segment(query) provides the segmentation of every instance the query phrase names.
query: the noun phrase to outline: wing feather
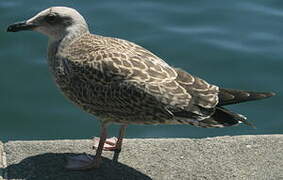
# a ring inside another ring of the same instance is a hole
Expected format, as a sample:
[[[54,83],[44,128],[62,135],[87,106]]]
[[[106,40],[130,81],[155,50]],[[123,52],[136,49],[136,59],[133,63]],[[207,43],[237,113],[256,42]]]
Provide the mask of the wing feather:
[[[128,83],[130,86],[139,89],[146,95],[142,98],[152,97],[155,102],[151,102],[152,106],[157,106],[166,111],[168,117],[173,113],[182,115],[187,113],[189,117],[194,118],[190,114],[197,114],[201,120],[202,119],[209,116],[208,115],[218,102],[218,87],[209,84],[203,80],[193,76],[179,69],[172,68],[164,61],[149,51],[140,46],[128,41],[115,38],[111,38],[88,34],[71,44],[62,54],[74,64],[79,64],[81,73],[85,76],[92,76],[88,72],[96,73],[95,82],[100,81],[99,82],[111,84],[119,82]],[[146,104],[133,104],[136,106],[146,106]],[[131,102],[131,99],[122,100]],[[148,100],[146,103],[150,103]]]

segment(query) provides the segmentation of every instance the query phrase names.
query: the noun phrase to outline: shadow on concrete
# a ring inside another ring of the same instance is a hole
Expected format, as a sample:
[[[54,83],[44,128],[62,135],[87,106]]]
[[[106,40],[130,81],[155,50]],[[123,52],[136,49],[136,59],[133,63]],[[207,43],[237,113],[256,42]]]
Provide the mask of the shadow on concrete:
[[[64,153],[60,154],[54,153],[39,154],[41,155],[32,156],[22,160],[20,163],[16,164],[9,165],[5,170],[8,174],[8,179],[14,179],[37,180],[99,180],[151,180],[151,178],[135,169],[121,163],[117,162],[113,162],[111,159],[103,158],[103,162],[101,168],[85,171],[75,171],[65,170],[64,166],[66,162],[66,157],[69,156],[79,155],[80,154],[68,153]]]

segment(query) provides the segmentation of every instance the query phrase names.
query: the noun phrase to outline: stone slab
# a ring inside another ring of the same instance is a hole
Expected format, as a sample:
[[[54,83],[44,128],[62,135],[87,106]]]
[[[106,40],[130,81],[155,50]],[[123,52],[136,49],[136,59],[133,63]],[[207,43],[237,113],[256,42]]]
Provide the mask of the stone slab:
[[[111,161],[113,154],[112,152],[104,152],[103,164],[100,168],[87,171],[69,171],[64,168],[66,156],[85,153],[94,154],[92,147],[92,141],[88,140],[67,140],[45,141],[13,141],[9,142],[4,145],[7,159],[7,179],[16,180],[94,180],[129,180],[142,179],[170,180],[174,179],[181,180],[205,180],[209,179],[218,180],[228,179],[243,180],[248,180],[252,179],[261,180],[272,180],[283,179],[283,135],[255,135],[251,136],[231,136],[199,139],[125,139],[120,157],[119,162],[115,162]]]
[[[4,145],[0,140],[0,180],[4,180],[5,175],[4,177],[5,170],[4,172],[5,168],[5,156],[4,149]]]

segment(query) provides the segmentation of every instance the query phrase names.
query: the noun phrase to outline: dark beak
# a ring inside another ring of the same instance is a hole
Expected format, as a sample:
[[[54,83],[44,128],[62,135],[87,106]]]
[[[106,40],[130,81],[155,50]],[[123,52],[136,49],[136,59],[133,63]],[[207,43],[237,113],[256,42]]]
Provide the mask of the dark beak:
[[[18,22],[13,24],[9,26],[8,25],[7,32],[14,32],[26,30],[31,30],[36,27],[38,26],[35,24],[28,23],[25,21],[21,22]]]

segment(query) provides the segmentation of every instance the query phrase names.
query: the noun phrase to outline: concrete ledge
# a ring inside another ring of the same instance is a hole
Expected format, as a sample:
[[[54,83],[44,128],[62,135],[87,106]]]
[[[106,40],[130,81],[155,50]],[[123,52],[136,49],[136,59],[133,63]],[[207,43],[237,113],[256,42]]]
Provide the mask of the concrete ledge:
[[[4,177],[5,161],[6,161],[5,158],[4,149],[3,144],[4,143],[0,142],[0,180],[3,180],[5,176]]]
[[[95,152],[91,149],[92,141],[88,140],[68,140],[46,141],[12,141],[4,144],[5,154],[6,152],[7,167],[3,166],[2,158],[0,153],[0,165],[6,174],[6,179],[12,180],[16,179],[35,180],[110,180],[120,180],[148,179],[167,180],[176,179],[180,180],[185,179],[198,179],[202,180],[207,179],[220,180],[224,179],[247,180],[254,179],[258,180],[275,179],[283,179],[283,135],[262,135],[258,136],[249,136],[221,137],[201,139],[126,139],[118,163],[111,161],[113,153],[109,152],[104,153],[103,165],[98,169],[87,171],[68,171],[64,169],[65,157],[69,155],[73,155],[86,152],[92,154]],[[3,151],[3,144],[0,143],[0,152]]]

